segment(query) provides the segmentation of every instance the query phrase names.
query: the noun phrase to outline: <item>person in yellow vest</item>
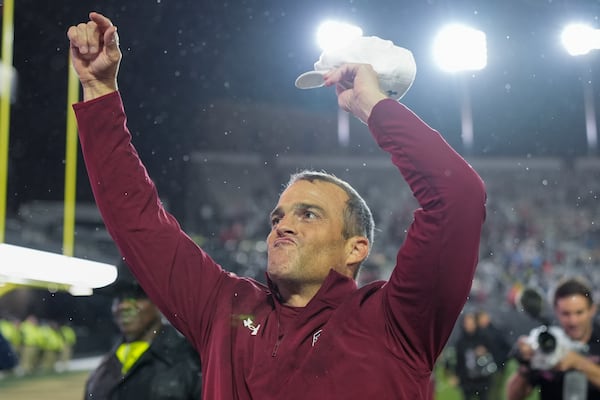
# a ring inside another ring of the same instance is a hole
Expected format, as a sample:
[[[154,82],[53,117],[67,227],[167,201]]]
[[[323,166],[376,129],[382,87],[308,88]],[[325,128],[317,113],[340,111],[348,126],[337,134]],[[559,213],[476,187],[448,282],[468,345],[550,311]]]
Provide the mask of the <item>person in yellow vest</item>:
[[[86,382],[84,399],[103,400],[135,400],[139,399],[152,400],[174,399],[185,400],[199,400],[201,393],[201,370],[199,356],[186,339],[168,323],[164,319],[157,307],[149,299],[125,265],[121,264],[118,269],[117,282],[98,292],[113,297],[112,313],[120,334],[118,342],[109,353],[105,355],[99,365],[90,375]]]
[[[71,359],[73,354],[73,349],[77,341],[76,333],[72,326],[64,324],[59,326],[59,331],[63,339],[64,345],[61,352],[59,356],[59,360],[56,366],[58,373],[66,370]]]
[[[8,318],[0,318],[0,332],[9,343],[17,354],[19,353],[22,343],[20,328],[20,321],[14,318],[6,317]]]
[[[48,373],[56,372],[56,365],[59,359],[59,356],[63,350],[64,346],[65,346],[63,337],[60,333],[58,324],[54,321],[44,321],[40,326],[42,341],[40,360],[39,364],[41,372]]]
[[[22,340],[20,364],[17,371],[19,375],[28,375],[37,371],[40,358],[42,338],[40,331],[38,319],[35,315],[30,315],[20,324],[20,328]]]

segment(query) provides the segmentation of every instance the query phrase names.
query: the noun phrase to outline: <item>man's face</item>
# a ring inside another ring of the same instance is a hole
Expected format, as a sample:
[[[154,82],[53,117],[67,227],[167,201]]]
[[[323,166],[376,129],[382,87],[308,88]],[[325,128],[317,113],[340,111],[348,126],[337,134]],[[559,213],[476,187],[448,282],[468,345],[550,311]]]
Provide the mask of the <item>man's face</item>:
[[[300,180],[291,185],[283,192],[275,209],[271,215],[272,229],[268,236],[268,266],[267,271],[271,279],[276,283],[287,282],[291,284],[320,284],[332,268],[341,270],[346,264],[347,254],[347,241],[343,237],[343,213],[348,197],[344,190],[332,183],[316,180],[312,182]]]
[[[571,339],[579,341],[587,341],[591,335],[593,319],[596,311],[596,307],[590,304],[587,298],[581,295],[574,295],[558,299],[555,305],[555,312],[561,326],[565,332]]]
[[[121,297],[113,299],[112,311],[114,320],[120,331],[128,341],[139,340],[144,339],[144,335],[148,333],[149,328],[160,319],[160,314],[157,308],[151,301],[146,298],[128,297]]]
[[[474,315],[472,314],[465,314],[463,318],[463,327],[465,332],[471,334],[473,334],[477,329],[476,319]]]

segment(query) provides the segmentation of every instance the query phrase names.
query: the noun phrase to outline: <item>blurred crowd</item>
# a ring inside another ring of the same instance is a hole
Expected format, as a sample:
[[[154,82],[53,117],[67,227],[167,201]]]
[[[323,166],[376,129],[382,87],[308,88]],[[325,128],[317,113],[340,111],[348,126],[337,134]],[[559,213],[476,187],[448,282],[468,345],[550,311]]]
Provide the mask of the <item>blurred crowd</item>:
[[[373,250],[360,275],[361,283],[387,278],[393,267],[398,243],[402,241],[416,205],[408,186],[399,183],[398,172],[377,158],[361,160],[355,157],[332,157],[328,159],[308,160],[307,165],[300,165],[298,160],[272,160],[233,154],[216,155],[193,155],[202,162],[192,163],[184,176],[186,186],[183,198],[169,198],[168,190],[164,190],[164,204],[178,210],[178,217],[187,232],[221,264],[239,275],[250,276],[261,281],[265,280],[266,250],[265,238],[269,230],[268,215],[289,174],[303,168],[313,168],[316,162],[329,172],[351,182],[367,201],[373,212],[377,228]],[[537,161],[524,159],[489,162],[477,160],[472,164],[485,181],[488,195],[486,221],[483,228],[479,266],[473,286],[473,295],[482,301],[491,298],[504,297],[519,285],[533,285],[543,290],[548,290],[559,275],[574,273],[588,277],[595,288],[600,286],[600,275],[592,273],[600,261],[599,197],[600,189],[600,164],[578,165],[557,159]],[[62,235],[53,231],[60,223],[62,203],[34,202],[20,206],[17,218],[8,215],[7,236],[13,243],[60,253]],[[76,256],[107,262],[118,260],[119,254],[107,233],[93,204],[78,205],[78,243]]]
[[[488,194],[487,216],[482,235],[480,261],[472,293],[481,301],[494,297],[506,297],[516,285],[533,285],[543,290],[549,289],[558,276],[571,273],[587,276],[595,287],[600,287],[600,274],[594,274],[594,267],[600,264],[600,182],[597,178],[600,167],[574,169],[567,164],[555,162],[548,166],[524,167],[475,167],[485,181]],[[269,228],[267,214],[280,188],[269,186],[270,182],[281,182],[285,180],[267,176],[258,182],[250,177],[262,175],[264,170],[257,167],[235,165],[236,173],[225,163],[213,162],[199,180],[205,194],[200,205],[186,207],[191,213],[185,221],[187,230],[222,263],[242,275],[249,275],[263,281],[266,256],[265,238]],[[388,182],[397,182],[396,171],[372,169],[346,170],[327,169],[345,179],[350,179],[369,203],[373,211],[377,227],[374,249],[361,274],[362,283],[381,278],[387,278],[395,261],[397,245],[403,239],[416,204],[407,186],[389,188]],[[237,175],[238,181],[230,178]]]
[[[11,318],[0,318],[0,333],[10,345],[17,359],[17,364],[4,372],[18,377],[31,375],[66,371],[73,354],[73,348],[77,340],[75,330],[70,325],[57,323],[56,321],[39,319],[34,315],[29,315],[23,320]]]
[[[513,343],[519,335],[526,334],[539,323],[519,312],[516,298],[524,287],[533,287],[547,295],[563,275],[584,276],[595,291],[600,291],[600,275],[596,272],[600,262],[600,193],[599,166],[578,167],[557,159],[545,164],[532,162],[528,167],[525,159],[522,164],[512,162],[474,166],[485,181],[488,195],[486,221],[484,225],[480,249],[480,260],[467,304],[451,338],[442,362],[451,381],[465,382],[465,364],[459,366],[456,352],[461,341],[486,340],[480,333],[466,339],[470,315],[478,321],[483,313],[491,317],[492,324],[506,342]],[[195,201],[184,204],[185,215],[179,215],[186,231],[222,265],[240,275],[253,277],[260,281],[265,281],[266,249],[265,239],[269,229],[268,214],[289,173],[297,169],[272,168],[272,164],[243,159],[232,162],[230,157],[212,158],[200,168],[191,170],[186,197]],[[380,167],[371,161],[348,167],[348,160],[332,160],[326,170],[352,182],[370,205],[377,225],[374,248],[359,276],[359,284],[387,278],[394,265],[398,243],[403,240],[417,205],[407,186],[395,187],[387,182],[399,182],[397,171]],[[54,323],[29,317],[22,321],[0,320],[0,332],[10,340],[19,355],[19,366],[12,372],[22,376],[40,371],[60,370],[70,355],[75,339]],[[507,360],[496,353],[495,370],[490,375],[502,374]],[[106,235],[99,238],[99,229],[94,225],[95,235],[88,244],[97,247],[100,240],[109,241]],[[79,247],[87,246],[84,231],[80,228]],[[107,258],[116,259],[109,251],[102,251]]]

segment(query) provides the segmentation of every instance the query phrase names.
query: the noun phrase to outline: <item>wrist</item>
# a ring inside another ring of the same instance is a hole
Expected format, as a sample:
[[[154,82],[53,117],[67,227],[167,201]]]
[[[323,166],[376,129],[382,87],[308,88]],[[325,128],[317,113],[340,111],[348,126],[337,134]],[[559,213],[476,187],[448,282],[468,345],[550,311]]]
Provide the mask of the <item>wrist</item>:
[[[368,125],[368,122],[373,110],[377,104],[383,100],[387,99],[387,96],[382,94],[378,95],[374,95],[370,97],[364,101],[360,103],[360,111],[352,113],[356,116],[364,123]]]
[[[590,361],[585,357],[580,355],[580,354],[575,353],[576,355],[573,361],[572,368],[573,369],[581,372],[585,372]]]
[[[95,80],[90,80],[92,81],[82,82],[83,96],[83,100],[86,101],[101,97],[107,94],[114,92],[118,90],[117,81],[106,82]]]
[[[529,379],[531,372],[531,368],[526,364],[520,364],[518,367],[517,372],[520,376],[526,379]]]

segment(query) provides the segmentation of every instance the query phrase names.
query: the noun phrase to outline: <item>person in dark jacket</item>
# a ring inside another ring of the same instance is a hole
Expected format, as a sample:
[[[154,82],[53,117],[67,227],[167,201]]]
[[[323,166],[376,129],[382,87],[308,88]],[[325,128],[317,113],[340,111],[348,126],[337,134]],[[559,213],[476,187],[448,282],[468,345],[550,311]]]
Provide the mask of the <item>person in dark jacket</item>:
[[[493,399],[499,399],[504,397],[503,391],[504,391],[506,365],[508,360],[511,345],[508,340],[504,329],[502,329],[492,320],[492,316],[488,310],[483,309],[478,311],[476,315],[477,327],[481,334],[487,336],[488,340],[492,346],[490,350],[498,370],[493,376],[488,398]]]
[[[10,370],[17,366],[18,362],[18,358],[16,353],[9,341],[0,333],[0,371]]]
[[[100,294],[109,295],[113,298],[112,311],[114,319],[120,333],[120,339],[113,348],[101,361],[99,365],[90,375],[85,386],[85,400],[199,400],[201,393],[201,370],[199,356],[183,336],[170,325],[163,321],[162,315],[124,265],[120,265],[117,281],[109,287],[99,290]]]
[[[493,377],[497,372],[498,368],[492,352],[493,343],[491,339],[487,336],[477,327],[476,314],[472,312],[466,312],[462,318],[461,331],[456,343],[456,374],[458,378],[458,383],[462,391],[464,400],[486,400],[489,398],[488,393],[491,387],[493,381]]]
[[[270,214],[271,230],[267,237],[267,285],[229,272],[194,243],[163,205],[132,143],[116,79],[121,57],[116,29],[109,19],[97,13],[90,13],[90,21],[68,28],[73,65],[82,84],[84,102],[74,104],[84,158],[95,199],[108,230],[137,279],[171,323],[189,339],[202,357],[204,400],[299,399],[431,399],[431,373],[469,293],[479,253],[479,241],[485,214],[485,190],[482,180],[468,163],[434,130],[403,105],[383,94],[373,65],[362,63],[345,64],[326,73],[323,84],[337,88],[339,106],[367,124],[374,138],[406,180],[420,205],[397,255],[395,268],[387,282],[375,281],[358,289],[355,277],[371,249],[374,231],[372,215],[364,200],[350,184],[330,174],[310,170],[293,176]]]

